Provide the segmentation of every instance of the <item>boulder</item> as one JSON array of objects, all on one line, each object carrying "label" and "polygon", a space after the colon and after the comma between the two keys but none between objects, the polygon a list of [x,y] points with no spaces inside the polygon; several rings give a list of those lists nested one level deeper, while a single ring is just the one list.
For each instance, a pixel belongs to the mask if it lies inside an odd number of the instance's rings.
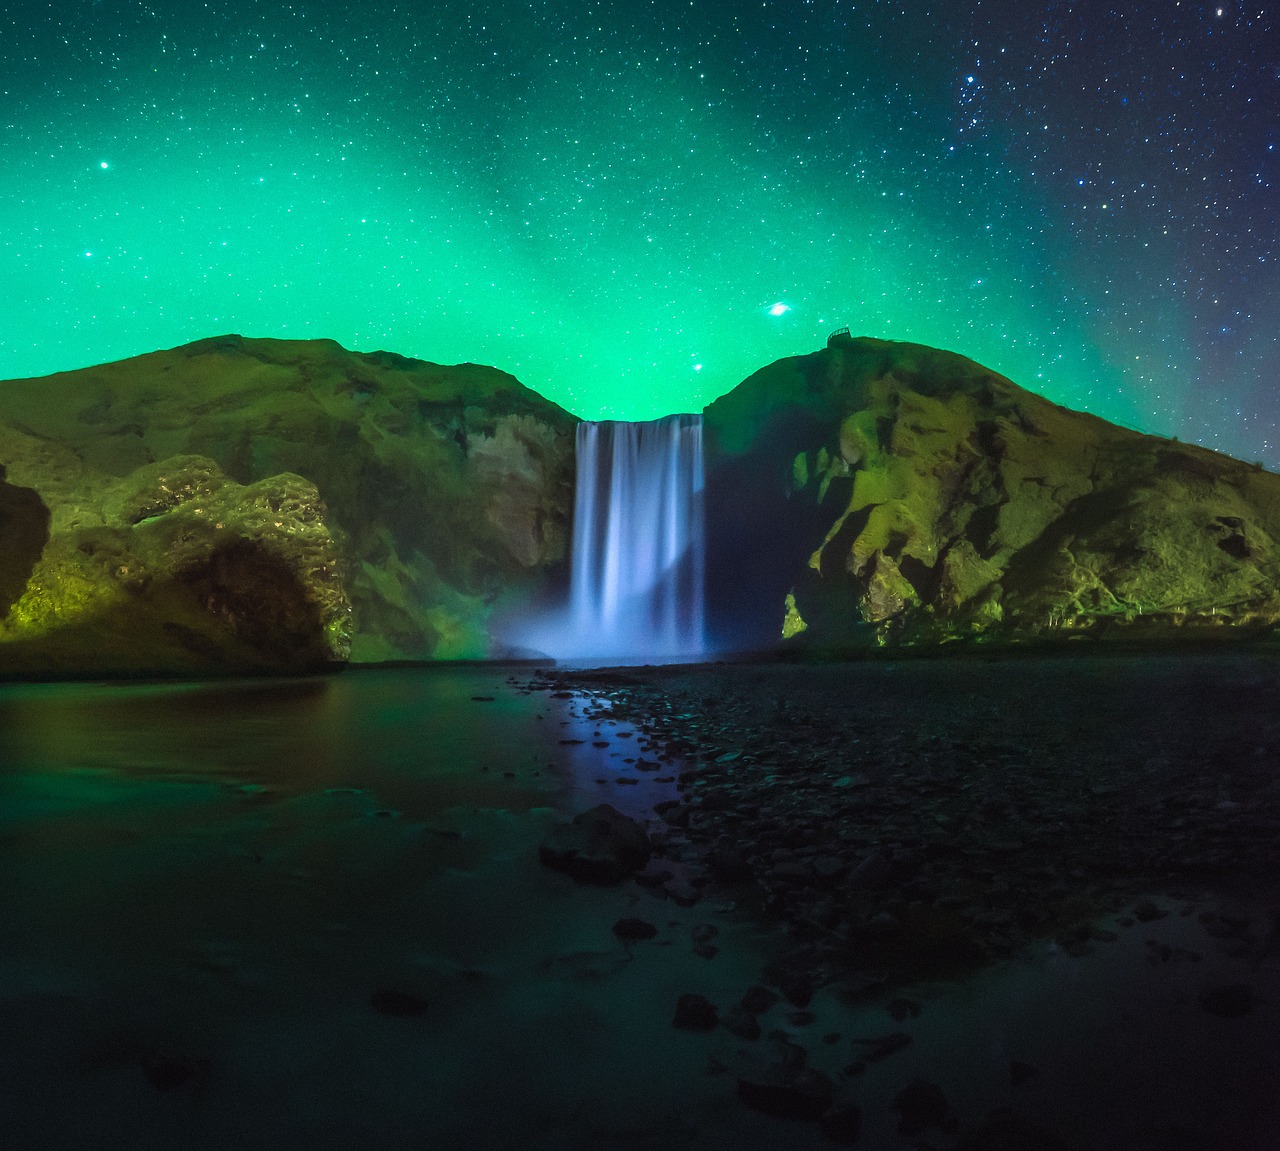
[{"label": "boulder", "polygon": [[32,496],[10,501],[26,511],[25,525],[10,517],[7,528],[29,541],[44,535],[42,546],[18,552],[26,579],[10,583],[10,601],[0,625],[0,672],[12,674],[213,673],[308,671],[342,663],[350,652],[351,605],[343,581],[343,560],[315,485],[295,474],[279,474],[244,486],[227,478],[211,458],[177,455],[161,463],[144,465],[113,481],[104,479],[91,498],[74,506],[55,498],[42,516],[32,513]]},{"label": "boulder", "polygon": [[652,850],[648,835],[639,823],[606,803],[582,813],[552,830],[540,845],[539,853],[542,864],[567,874],[580,883],[609,885],[621,882],[648,863]]},{"label": "boulder", "polygon": [[777,1063],[766,1066],[758,1071],[739,1075],[737,1081],[738,1095],[746,1104],[754,1109],[775,1117],[818,1120],[831,1108],[836,1093],[834,1084],[830,1078],[814,1068]]}]

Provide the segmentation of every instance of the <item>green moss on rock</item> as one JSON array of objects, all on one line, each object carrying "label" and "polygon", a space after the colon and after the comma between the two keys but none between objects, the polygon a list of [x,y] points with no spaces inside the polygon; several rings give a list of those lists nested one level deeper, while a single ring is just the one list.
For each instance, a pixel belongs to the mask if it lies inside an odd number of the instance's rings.
[{"label": "green moss on rock", "polygon": [[[269,618],[254,619],[229,590],[213,592],[191,573],[203,562],[187,555],[177,524],[224,522],[224,530],[202,528],[192,547],[231,559],[207,560],[232,584],[253,566],[269,585],[276,579],[265,556],[279,553],[279,531],[258,484],[276,483],[287,511],[280,522],[310,540],[301,507],[311,498],[330,538],[324,565],[309,554],[290,557],[311,573],[329,565],[350,602],[339,626],[322,610],[319,624],[333,657],[366,660],[484,656],[499,650],[494,620],[548,591],[563,576],[573,484],[573,417],[500,371],[476,365],[442,366],[386,353],[353,354],[332,341],[283,341],[224,336],[112,364],[37,379],[0,382],[0,463],[8,467],[11,485],[30,490],[49,516],[50,540],[40,546],[43,584],[28,589],[19,617],[10,613],[1,661],[18,659],[13,644],[30,642],[35,628],[64,630],[65,665],[89,618],[120,610],[119,588],[95,574],[113,565],[171,582],[176,603],[181,589],[204,588],[240,626],[272,631]],[[184,617],[170,633],[199,649],[203,632]],[[251,560],[224,533],[261,540],[262,554]],[[96,660],[103,624],[81,658]],[[293,481],[309,484],[312,497],[284,492]],[[235,499],[239,511],[218,516],[219,499]]]},{"label": "green moss on rock", "polygon": [[1013,641],[1081,635],[1267,634],[1279,620],[1280,477],[1220,454],[1132,431],[1059,407],[964,357],[918,345],[840,336],[821,352],[785,360],[756,373],[705,412],[712,522],[730,517],[729,500],[746,498],[763,508],[761,528],[720,539],[711,582],[716,596],[741,575],[749,557],[776,539],[789,554],[754,592],[753,609],[773,616],[772,635],[819,647],[936,643],[969,637]]},{"label": "green moss on rock", "polygon": [[341,556],[325,520],[325,509],[313,483],[286,473],[245,486],[226,479],[211,459],[186,455],[145,467],[117,481],[104,483],[94,506],[67,518],[44,546],[20,594],[0,623],[0,670],[11,673],[104,672],[208,672],[305,670],[344,661],[349,654],[351,606],[344,587]]}]

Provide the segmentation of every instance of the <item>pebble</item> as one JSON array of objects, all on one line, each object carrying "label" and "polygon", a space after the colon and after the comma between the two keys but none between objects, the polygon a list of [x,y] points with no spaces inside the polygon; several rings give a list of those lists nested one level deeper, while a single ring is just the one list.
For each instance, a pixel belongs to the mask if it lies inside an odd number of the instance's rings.
[{"label": "pebble", "polygon": [[371,994],[369,1002],[373,1010],[379,1014],[390,1016],[409,1017],[421,1015],[429,1009],[429,1001],[414,993],[395,989],[378,989]]},{"label": "pebble", "polygon": [[645,940],[653,938],[657,935],[657,927],[650,922],[637,918],[628,917],[619,919],[612,927],[613,934],[622,940],[635,941]]},{"label": "pebble", "polygon": [[918,1134],[930,1127],[937,1126],[945,1129],[954,1127],[956,1120],[941,1088],[937,1084],[918,1079],[911,1082],[895,1097],[893,1106],[899,1115],[898,1129],[901,1133],[909,1136]]},{"label": "pebble", "polygon": [[687,993],[679,997],[672,1025],[677,1028],[694,1031],[710,1031],[715,1029],[718,1024],[718,1015],[716,1007],[702,995],[694,993]]},{"label": "pebble", "polygon": [[1257,999],[1251,985],[1240,983],[1235,983],[1216,988],[1202,990],[1198,998],[1199,1005],[1209,1013],[1226,1018],[1238,1017],[1251,1012]]}]

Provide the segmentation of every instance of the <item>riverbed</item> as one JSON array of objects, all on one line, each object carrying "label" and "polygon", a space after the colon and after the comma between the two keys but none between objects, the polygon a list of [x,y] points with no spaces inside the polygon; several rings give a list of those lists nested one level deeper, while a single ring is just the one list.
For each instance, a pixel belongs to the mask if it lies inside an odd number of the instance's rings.
[{"label": "riverbed", "polygon": [[[1181,660],[901,661],[813,668],[741,666],[583,673],[492,666],[355,671],[313,679],[186,683],[4,685],[0,700],[0,1129],[15,1148],[687,1148],[714,1151],[835,1146],[814,1121],[763,1114],[744,1103],[738,1084],[781,1060],[803,1059],[861,1114],[856,1145],[877,1148],[987,1146],[1003,1112],[1031,1118],[1068,1148],[1272,1148],[1280,1120],[1280,948],[1275,944],[1279,677],[1269,657],[1191,657]],[[845,869],[879,850],[896,862],[923,811],[938,835],[910,875],[892,873],[876,891],[886,933],[856,964],[811,964],[811,995],[788,993],[778,964],[846,927],[839,914],[811,931],[793,911],[804,892],[805,835],[766,862],[750,853],[797,821],[769,797],[802,796],[810,820],[850,811],[848,793],[860,791],[869,822],[851,828]],[[537,846],[554,824],[604,801],[644,822],[659,849],[641,882],[586,887],[540,865]],[[1073,836],[1100,812],[1129,810],[1135,787],[1166,800],[1155,818],[1121,818],[1088,852],[1130,833],[1144,866],[1108,885],[1073,853]],[[884,940],[937,904],[966,923],[981,946],[948,965],[914,966]],[[1175,822],[1212,866],[1177,875],[1152,838]],[[946,1102],[934,1121],[907,1131],[900,1096],[913,1083],[930,1083]],[[729,832],[743,842],[747,871],[722,882],[706,864]],[[673,1027],[679,999],[701,994],[722,1021],[707,1031]],[[753,987],[760,1039],[724,1022]],[[1051,891],[1052,923],[1019,914],[1036,881]],[[972,875],[992,880],[991,921],[973,920]],[[620,939],[613,926],[628,917],[654,926],[652,939]],[[1066,834],[1035,833],[1060,805]]]}]

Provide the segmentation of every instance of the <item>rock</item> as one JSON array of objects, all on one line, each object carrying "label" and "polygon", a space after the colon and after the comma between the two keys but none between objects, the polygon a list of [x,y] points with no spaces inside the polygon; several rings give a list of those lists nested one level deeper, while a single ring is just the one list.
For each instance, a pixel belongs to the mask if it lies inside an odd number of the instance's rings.
[{"label": "rock", "polygon": [[211,1075],[212,1068],[208,1060],[173,1051],[150,1051],[139,1054],[138,1065],[148,1082],[159,1092],[172,1093],[188,1087],[198,1095],[202,1093]]},{"label": "rock", "polygon": [[761,1027],[755,1015],[746,1010],[742,1005],[738,1004],[729,1009],[722,1021],[724,1027],[734,1035],[745,1040],[757,1040],[761,1034]]},{"label": "rock", "polygon": [[687,993],[679,997],[672,1025],[677,1028],[694,1031],[710,1031],[715,1029],[718,1024],[717,1008],[701,994]]},{"label": "rock", "polygon": [[673,902],[682,907],[692,907],[702,899],[703,895],[702,890],[684,879],[674,878],[663,884],[662,890]]},{"label": "rock", "polygon": [[887,856],[878,850],[870,853],[859,862],[849,874],[848,886],[853,890],[860,892],[873,892],[881,890],[888,885],[893,873],[893,865]]},{"label": "rock", "polygon": [[903,929],[902,921],[890,913],[882,911],[869,918],[862,927],[867,936],[877,939],[885,939],[901,933]]},{"label": "rock", "polygon": [[713,958],[718,954],[719,949],[712,941],[719,935],[719,929],[714,924],[696,924],[690,931],[690,936],[693,943],[693,952],[700,957],[708,959]]},{"label": "rock", "polygon": [[392,988],[383,988],[374,991],[370,997],[369,1003],[373,1010],[379,1014],[391,1016],[410,1017],[424,1014],[430,1007],[429,1001],[414,993]]},{"label": "rock", "polygon": [[1048,643],[1082,636],[1175,639],[1191,635],[1264,635],[1280,621],[1280,587],[1270,573],[1280,539],[1280,476],[1195,446],[1144,435],[1056,405],[968,359],[921,345],[839,335],[823,351],[776,361],[709,405],[704,416],[709,588],[726,590],[708,602],[713,632],[742,635],[744,646],[836,651],[980,637],[988,644],[1030,639]]},{"label": "rock", "polygon": [[1032,1081],[1040,1076],[1037,1068],[1024,1062],[1014,1060],[1009,1062],[1009,1073],[1010,1081],[1013,1086],[1019,1086]]},{"label": "rock", "polygon": [[638,941],[654,938],[657,934],[657,929],[655,925],[647,921],[637,918],[622,918],[615,922],[612,928],[613,934],[621,939],[629,941]]},{"label": "rock", "polygon": [[932,1126],[947,1128],[954,1124],[955,1118],[940,1087],[924,1080],[913,1080],[895,1097],[893,1106],[900,1116],[898,1130],[905,1135],[915,1135]]},{"label": "rock", "polygon": [[1166,917],[1169,913],[1161,908],[1150,899],[1146,899],[1141,901],[1133,907],[1132,914],[1139,922],[1148,923]]},{"label": "rock", "polygon": [[709,853],[707,859],[708,869],[717,882],[728,884],[744,883],[752,879],[753,871],[750,861],[742,852],[732,849],[716,849]]},{"label": "rock", "polygon": [[1067,1151],[1068,1145],[1065,1140],[1051,1130],[1028,1118],[1006,1110],[993,1114],[966,1135],[956,1146],[955,1151]]},{"label": "rock", "polygon": [[843,1145],[852,1145],[857,1141],[861,1128],[862,1113],[860,1107],[851,1101],[837,1101],[822,1114],[819,1121],[822,1134],[832,1142]]},{"label": "rock", "polygon": [[[98,476],[87,508],[73,513],[51,489],[48,539],[28,567],[30,576],[0,624],[0,672],[187,673],[301,671],[327,668],[348,658],[353,610],[342,577],[344,562],[327,518],[329,513],[314,484],[292,473],[270,476],[246,486],[227,478],[213,460],[199,456],[177,456],[139,468],[118,480]],[[9,485],[0,483],[0,504]]]},{"label": "rock", "polygon": [[867,1062],[878,1062],[901,1050],[912,1043],[912,1038],[909,1034],[898,1032],[869,1038],[858,1038],[853,1041],[864,1049],[863,1059]]},{"label": "rock", "polygon": [[811,867],[812,875],[814,880],[823,885],[834,883],[848,873],[849,869],[847,864],[838,857],[829,855],[819,855],[812,860]]},{"label": "rock", "polygon": [[886,1009],[891,1018],[898,1022],[902,1022],[909,1018],[918,1018],[921,1012],[921,1005],[919,1001],[903,997],[892,998],[886,1006]]},{"label": "rock", "polygon": [[[483,657],[503,649],[495,620],[543,591],[564,571],[572,497],[574,417],[501,372],[474,365],[444,367],[387,353],[351,353],[330,340],[292,341],[224,336],[93,368],[0,384],[0,457],[9,472],[0,493],[0,619],[13,606],[0,634],[0,669],[64,671],[275,670],[281,624],[298,636],[300,604],[312,604],[319,621],[307,644],[323,643],[325,658],[364,660]],[[249,491],[287,476],[305,489],[332,539],[326,547],[293,513],[255,516]],[[272,643],[249,645],[250,632],[215,626],[222,611],[277,632]],[[184,571],[204,570],[193,587],[164,555],[165,542],[177,543]],[[244,592],[259,588],[259,615]],[[215,607],[202,608],[201,591],[215,595]]]},{"label": "rock", "polygon": [[1227,1018],[1238,1017],[1251,1012],[1256,1002],[1256,997],[1252,987],[1247,984],[1236,983],[1202,991],[1197,999],[1202,1008],[1212,1014]]},{"label": "rock", "polygon": [[818,1120],[829,1110],[835,1095],[835,1087],[832,1081],[821,1072],[807,1066],[793,1067],[782,1064],[772,1064],[758,1072],[739,1075],[737,1082],[738,1094],[746,1104],[754,1109],[776,1117],[810,1120]]},{"label": "rock", "polygon": [[748,989],[744,994],[740,1002],[741,1008],[753,1015],[759,1015],[773,1007],[778,1001],[778,995],[768,988],[757,985]]},{"label": "rock", "polygon": [[608,804],[600,804],[554,829],[544,840],[539,849],[540,858],[544,865],[568,874],[578,882],[605,885],[618,883],[649,862],[651,846],[643,827]]},{"label": "rock", "polygon": [[646,888],[655,889],[661,887],[674,878],[674,874],[670,869],[663,866],[655,861],[651,861],[648,865],[637,872],[634,877],[636,883]]},{"label": "rock", "polygon": [[778,976],[778,985],[784,997],[797,1008],[806,1008],[811,1001],[815,988],[813,975],[808,972],[793,970],[784,970]]}]

